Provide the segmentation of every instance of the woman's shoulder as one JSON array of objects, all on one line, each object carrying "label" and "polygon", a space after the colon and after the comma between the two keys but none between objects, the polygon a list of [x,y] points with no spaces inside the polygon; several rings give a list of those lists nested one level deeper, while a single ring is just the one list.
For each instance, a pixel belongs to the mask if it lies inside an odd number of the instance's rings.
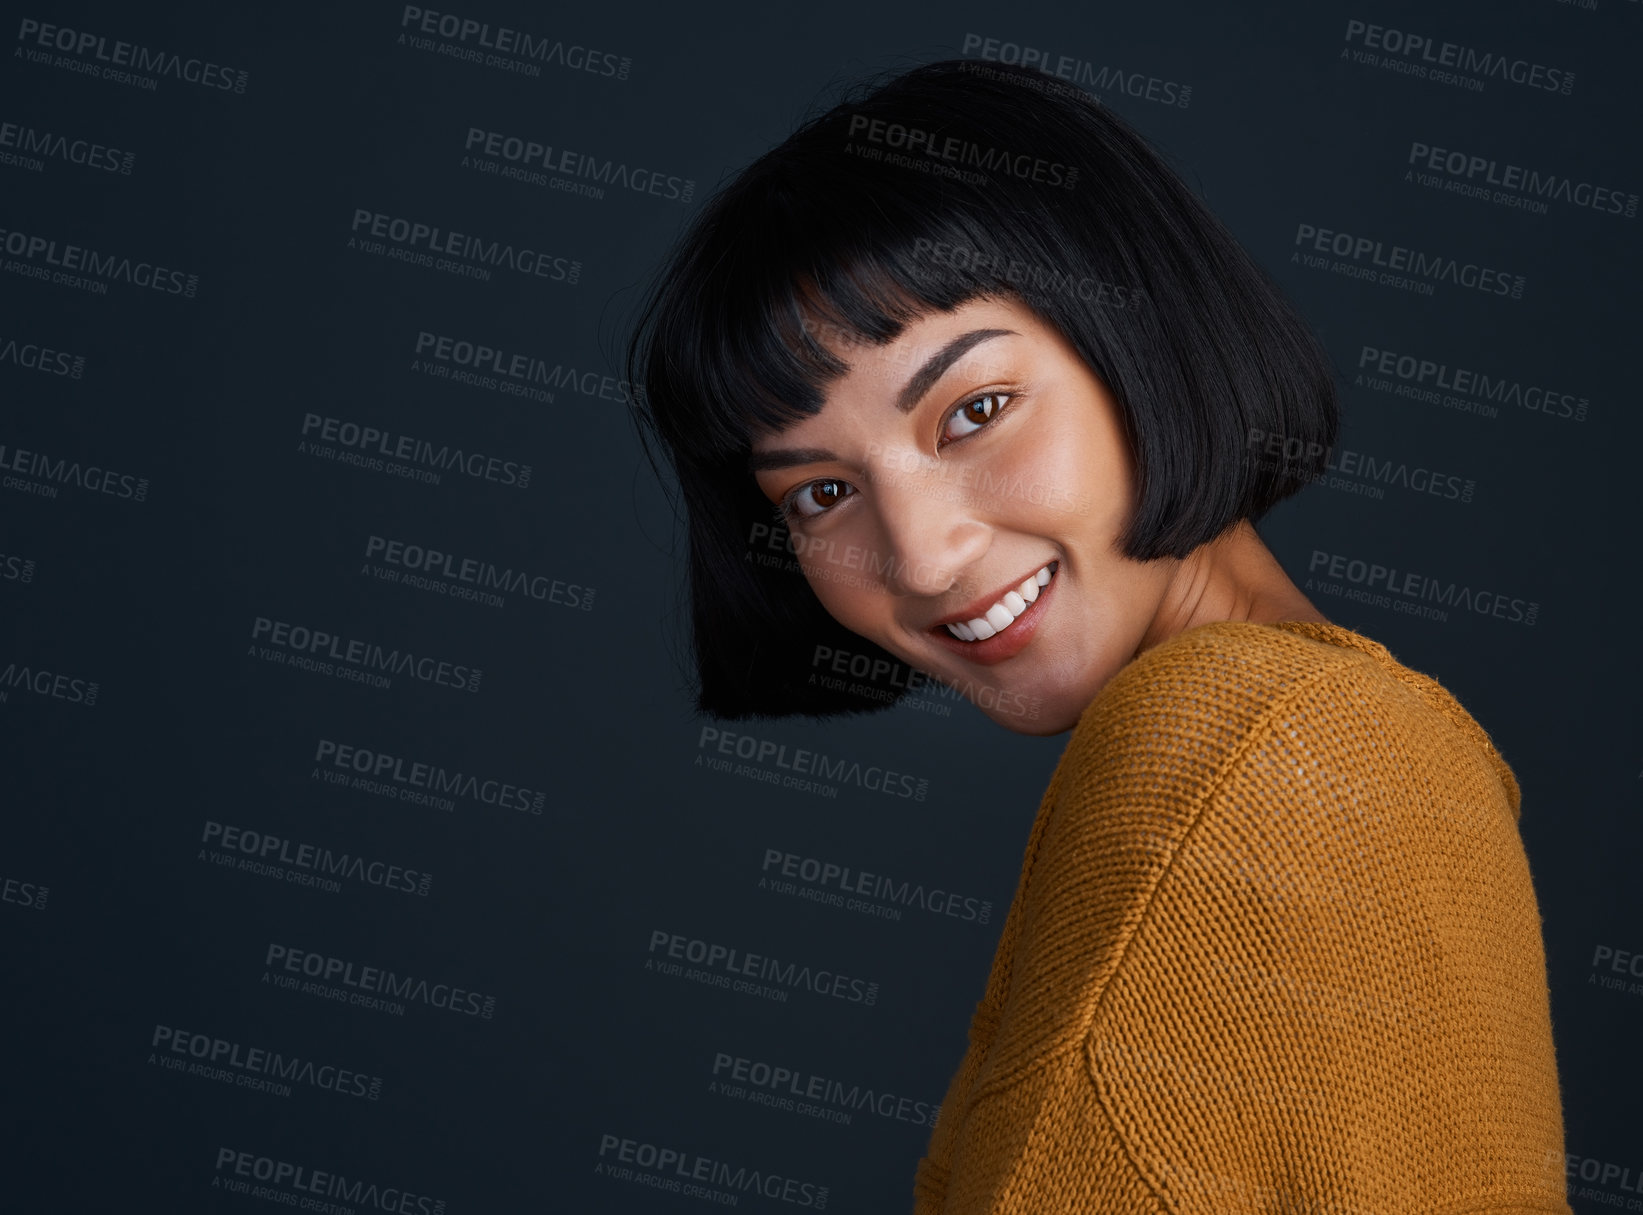
[{"label": "woman's shoulder", "polygon": [[1271,624],[1221,620],[1185,630],[1141,653],[1115,675],[1081,715],[1063,757],[1069,766],[1088,772],[1162,768],[1204,792],[1259,735],[1278,727],[1321,753],[1384,746],[1389,736],[1487,767],[1503,788],[1515,816],[1520,798],[1517,782],[1487,733],[1436,678],[1401,664],[1385,645],[1350,629],[1324,622],[1287,621]]},{"label": "woman's shoulder", "polygon": [[1361,650],[1287,627],[1238,621],[1217,621],[1184,630],[1133,657],[1103,688],[1080,715],[1068,749],[1097,747],[1123,740],[1149,745],[1189,742],[1223,751],[1232,749],[1262,719],[1299,688],[1372,658]]}]

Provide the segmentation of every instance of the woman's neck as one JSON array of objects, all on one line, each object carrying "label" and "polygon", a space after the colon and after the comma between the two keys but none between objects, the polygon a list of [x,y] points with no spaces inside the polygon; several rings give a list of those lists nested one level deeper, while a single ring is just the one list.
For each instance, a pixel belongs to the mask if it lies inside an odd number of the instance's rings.
[{"label": "woman's neck", "polygon": [[1247,519],[1242,519],[1216,539],[1200,546],[1179,562],[1155,616],[1138,647],[1137,654],[1185,630],[1215,621],[1243,621],[1268,624],[1288,619],[1330,623],[1292,581]]}]

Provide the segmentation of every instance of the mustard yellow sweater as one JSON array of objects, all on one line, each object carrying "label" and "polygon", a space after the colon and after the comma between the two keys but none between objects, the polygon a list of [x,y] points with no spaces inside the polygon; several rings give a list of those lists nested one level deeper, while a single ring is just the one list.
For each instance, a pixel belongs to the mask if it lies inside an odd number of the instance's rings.
[{"label": "mustard yellow sweater", "polygon": [[1486,733],[1436,680],[1400,665],[1383,645],[1335,624],[1218,622],[1186,630],[1130,661],[1081,714],[1041,803],[966,1054],[951,1083],[915,1181],[914,1215],[1045,1215],[1049,1213],[1348,1215],[1567,1214],[1563,1130],[1539,912],[1518,827],[1520,788]]}]

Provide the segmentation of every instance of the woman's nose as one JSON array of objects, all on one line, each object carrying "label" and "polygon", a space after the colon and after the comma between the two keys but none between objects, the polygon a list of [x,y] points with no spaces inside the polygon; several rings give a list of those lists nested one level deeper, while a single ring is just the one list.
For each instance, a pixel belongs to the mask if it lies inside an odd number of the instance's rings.
[{"label": "woman's nose", "polygon": [[967,488],[956,483],[940,460],[916,452],[917,462],[898,458],[890,468],[881,464],[872,469],[871,498],[880,540],[881,576],[891,590],[898,594],[937,595],[947,592],[964,571],[983,556],[991,543],[991,529]]}]

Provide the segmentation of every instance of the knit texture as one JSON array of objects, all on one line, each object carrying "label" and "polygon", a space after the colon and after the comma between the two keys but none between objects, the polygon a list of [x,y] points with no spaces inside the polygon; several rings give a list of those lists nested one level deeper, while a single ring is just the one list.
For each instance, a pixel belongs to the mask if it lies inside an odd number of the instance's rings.
[{"label": "knit texture", "polygon": [[1195,1215],[1438,1215],[1570,1212],[1565,1196],[1562,1115],[1539,912],[1518,827],[1520,787],[1486,733],[1435,679],[1400,665],[1383,645],[1337,625],[1216,622],[1179,633],[1127,663],[1082,713],[1044,794],[969,1043],[916,1172],[914,1215],[1044,1215],[1057,1212]]}]

